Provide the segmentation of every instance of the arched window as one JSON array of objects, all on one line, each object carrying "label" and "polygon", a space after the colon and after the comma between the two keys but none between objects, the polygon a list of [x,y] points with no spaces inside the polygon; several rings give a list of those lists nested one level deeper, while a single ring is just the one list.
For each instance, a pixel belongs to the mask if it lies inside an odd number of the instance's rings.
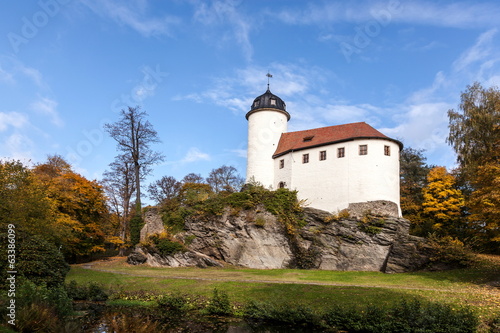
[{"label": "arched window", "polygon": [[282,181],[281,182],[280,181],[278,185],[279,187],[280,188],[285,188],[286,184],[286,183]]}]

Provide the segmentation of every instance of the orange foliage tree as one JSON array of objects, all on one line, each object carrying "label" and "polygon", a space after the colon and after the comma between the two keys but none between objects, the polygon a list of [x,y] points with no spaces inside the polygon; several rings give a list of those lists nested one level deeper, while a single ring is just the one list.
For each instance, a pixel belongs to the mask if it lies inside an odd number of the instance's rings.
[{"label": "orange foliage tree", "polygon": [[63,246],[63,252],[73,258],[97,252],[104,251],[105,230],[110,220],[103,189],[96,181],[90,181],[71,170],[71,166],[59,156],[49,156],[46,163],[35,166],[34,173],[42,183],[57,212],[56,223],[70,230]]},{"label": "orange foliage tree", "polygon": [[423,189],[423,200],[424,213],[427,214],[434,220],[432,228],[439,233],[449,235],[450,232],[458,226],[456,224],[461,215],[461,212],[465,202],[463,194],[460,190],[455,188],[455,180],[454,176],[448,173],[445,167],[435,167],[429,171],[427,178],[428,183]]}]

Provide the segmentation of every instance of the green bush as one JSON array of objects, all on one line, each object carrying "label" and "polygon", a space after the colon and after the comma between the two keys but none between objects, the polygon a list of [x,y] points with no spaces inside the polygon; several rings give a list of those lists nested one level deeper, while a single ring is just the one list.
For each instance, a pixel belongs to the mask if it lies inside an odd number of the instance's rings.
[{"label": "green bush", "polygon": [[298,305],[284,304],[278,304],[263,302],[251,301],[244,309],[244,316],[249,319],[275,323],[281,323],[294,325],[317,326],[321,326],[321,319],[319,315],[310,308],[299,304]]},{"label": "green bush", "polygon": [[450,236],[439,237],[433,233],[428,239],[428,244],[430,247],[432,252],[430,258],[431,262],[436,263],[442,263],[458,267],[470,267],[475,263],[474,255],[469,247],[459,240]]},{"label": "green bush", "polygon": [[327,328],[333,331],[345,331],[353,333],[394,333],[468,333],[476,332],[479,322],[477,315],[472,312],[470,308],[464,307],[454,308],[450,305],[440,303],[424,302],[414,299],[409,301],[405,300],[391,307],[384,307],[380,305],[369,305],[363,308],[335,305],[330,306],[321,315],[304,305],[277,304],[252,301],[244,308],[244,316],[250,319],[273,323],[281,323],[308,326],[314,329]]},{"label": "green bush", "polygon": [[27,280],[20,280],[16,294],[16,306],[21,309],[32,304],[37,304],[41,307],[49,308],[60,318],[65,318],[73,313],[73,309],[71,300],[63,286],[60,286],[49,288],[45,285],[37,285],[31,281]]},{"label": "green bush", "polygon": [[65,286],[68,295],[71,299],[76,300],[99,301],[106,301],[109,297],[109,296],[100,285],[94,282],[91,282],[85,285],[78,285],[76,281],[72,280]]},{"label": "green bush", "polygon": [[166,256],[174,254],[178,252],[181,252],[186,250],[185,246],[183,244],[173,241],[172,241],[167,238],[154,238],[154,243],[158,251],[164,256]]},{"label": "green bush", "polygon": [[343,308],[337,305],[332,307],[323,315],[323,319],[328,326],[340,330],[345,330],[351,332],[366,332],[389,333],[395,332],[422,333],[461,333],[476,332],[479,322],[478,317],[470,309],[466,307],[455,309],[450,305],[438,303],[423,303],[418,300],[414,299],[409,301],[404,300],[392,307],[387,309],[377,306],[371,305],[362,310],[353,308]]},{"label": "green bush", "polygon": [[181,313],[187,311],[189,307],[189,305],[185,297],[184,297],[180,295],[161,295],[157,300],[158,307],[162,310],[165,310],[169,312],[176,313]]},{"label": "green bush", "polygon": [[233,312],[229,298],[226,292],[222,291],[218,291],[218,289],[214,288],[212,297],[207,307],[206,306],[206,311],[210,314],[215,315],[228,316],[232,314]]},{"label": "green bush", "polygon": [[25,278],[38,285],[46,284],[48,288],[63,286],[66,274],[69,272],[70,267],[65,261],[61,252],[52,244],[35,235],[30,236],[26,235],[20,240],[18,256],[17,269]]},{"label": "green bush", "polygon": [[131,218],[130,223],[130,236],[132,245],[138,244],[140,241],[140,231],[144,224],[144,222],[141,216],[141,215],[136,214]]}]

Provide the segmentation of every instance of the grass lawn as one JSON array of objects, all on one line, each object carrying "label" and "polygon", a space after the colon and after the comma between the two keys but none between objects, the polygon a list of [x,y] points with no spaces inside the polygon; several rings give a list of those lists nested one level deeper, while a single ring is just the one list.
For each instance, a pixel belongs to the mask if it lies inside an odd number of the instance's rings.
[{"label": "grass lawn", "polygon": [[132,266],[127,264],[124,258],[113,258],[88,264],[73,265],[67,277],[67,281],[74,280],[79,283],[96,282],[113,292],[158,294],[167,293],[179,293],[196,297],[210,297],[214,288],[225,291],[234,304],[244,304],[251,300],[282,302],[292,304],[301,303],[319,309],[333,303],[349,305],[390,304],[411,297],[433,301],[450,303],[457,306],[471,305],[482,318],[500,314],[500,289],[487,284],[493,282],[500,283],[500,260],[498,256],[481,256],[481,263],[474,268],[439,272],[420,272],[396,274],[385,274],[377,272],[350,272],[282,269],[262,270],[230,267],[222,268],[157,268],[146,266]]}]

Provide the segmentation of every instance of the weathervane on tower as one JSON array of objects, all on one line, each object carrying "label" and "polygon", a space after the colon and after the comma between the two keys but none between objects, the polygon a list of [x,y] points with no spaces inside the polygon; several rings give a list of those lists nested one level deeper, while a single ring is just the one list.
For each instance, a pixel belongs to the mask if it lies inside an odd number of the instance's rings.
[{"label": "weathervane on tower", "polygon": [[269,87],[267,87],[269,91],[270,78],[272,78],[272,76],[269,72],[265,75],[268,77],[268,82],[267,86]]}]

